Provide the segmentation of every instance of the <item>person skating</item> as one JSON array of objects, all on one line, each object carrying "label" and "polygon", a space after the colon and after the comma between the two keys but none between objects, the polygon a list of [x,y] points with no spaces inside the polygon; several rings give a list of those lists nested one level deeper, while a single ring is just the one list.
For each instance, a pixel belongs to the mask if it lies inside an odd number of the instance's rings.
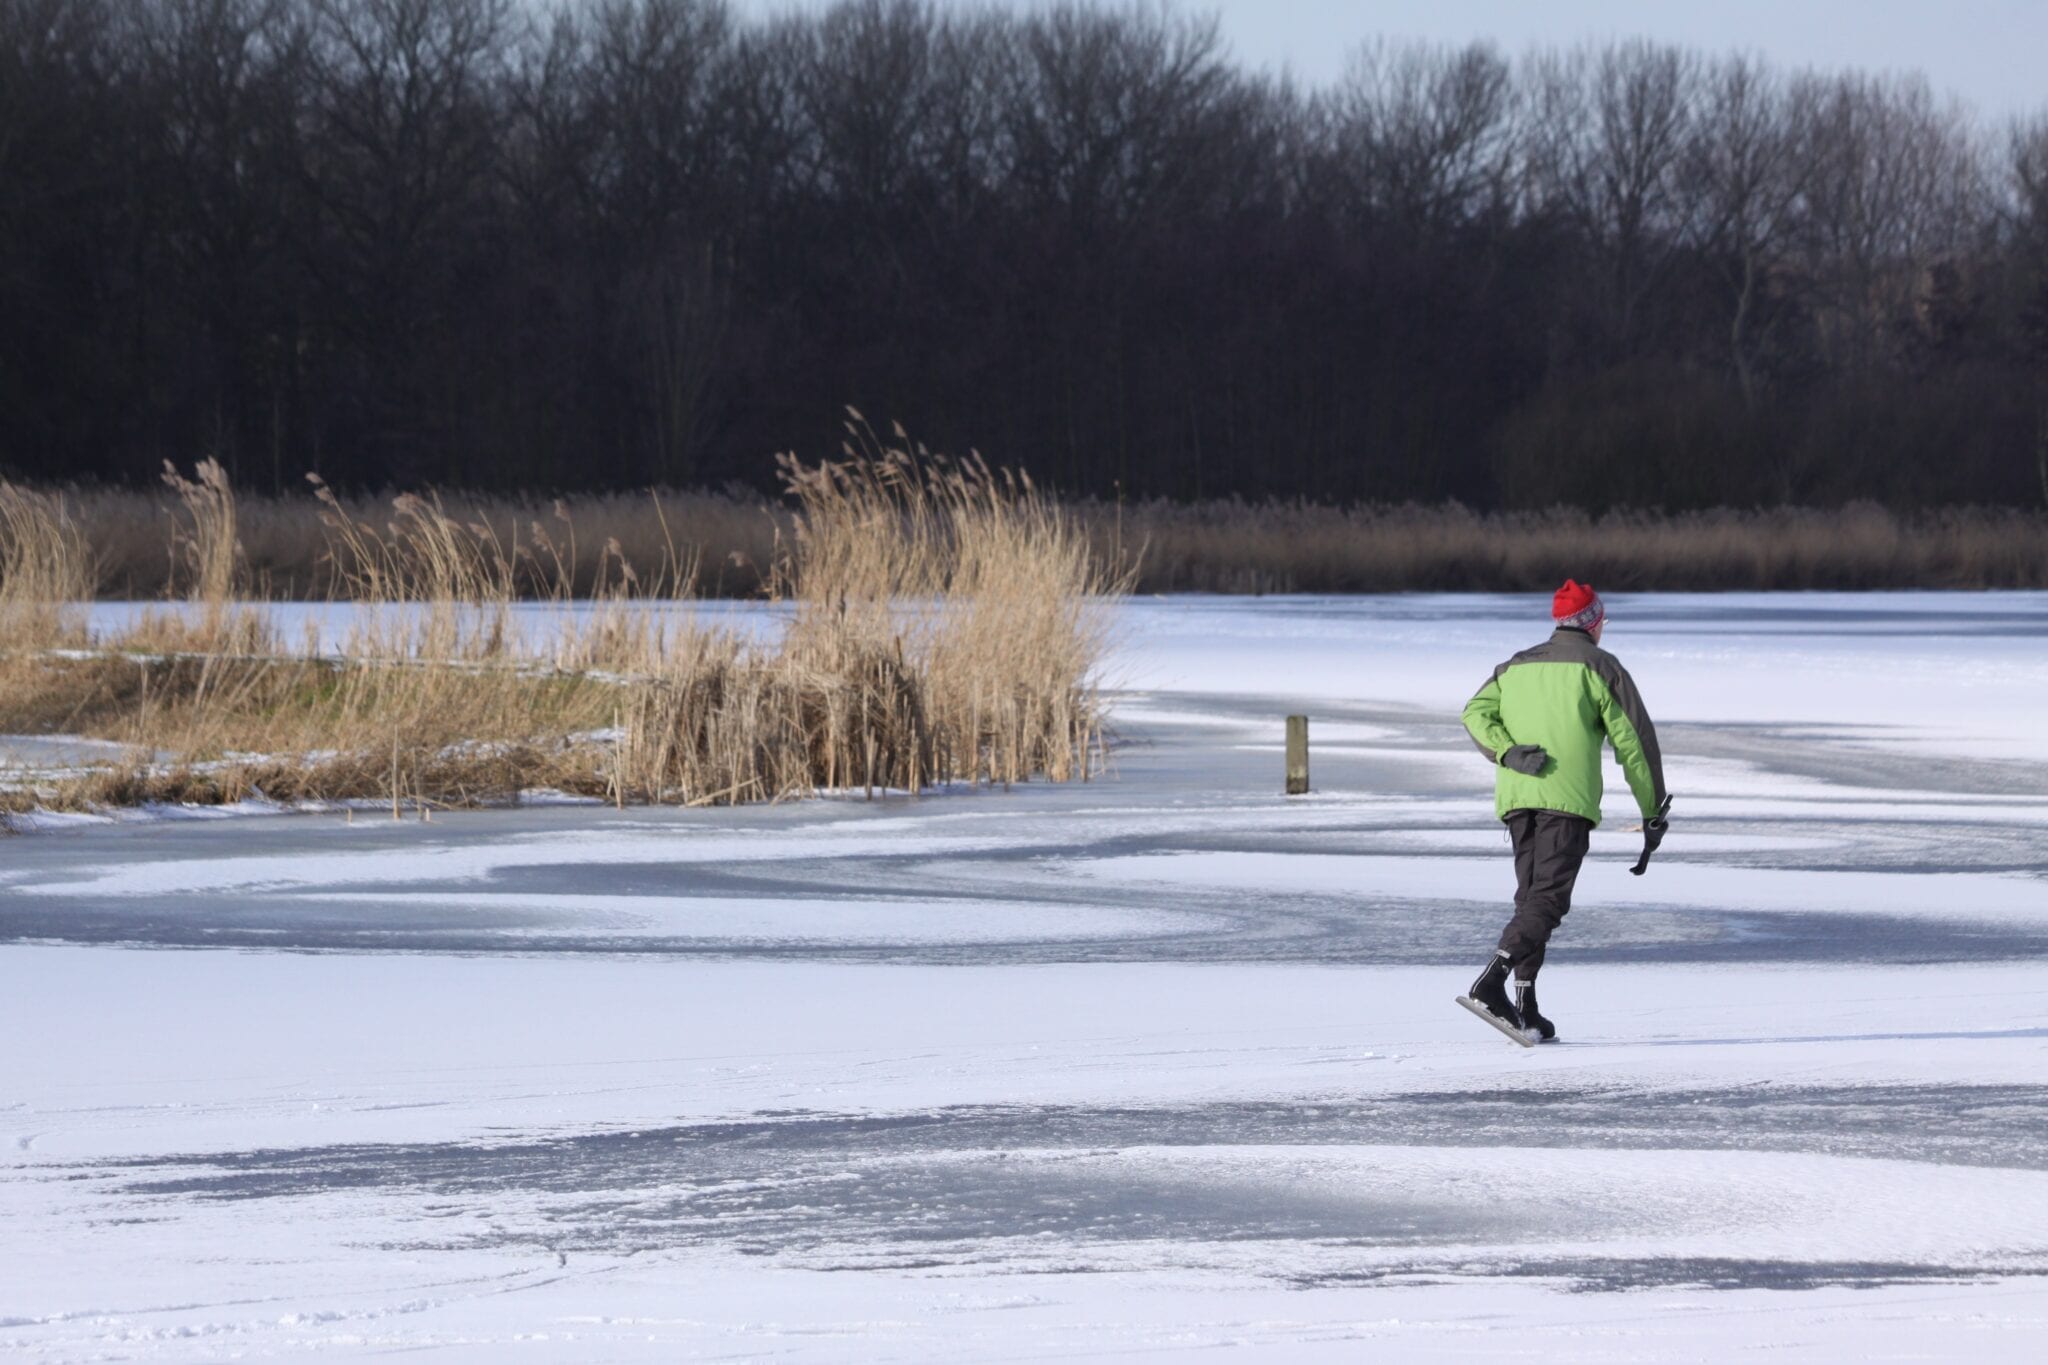
[{"label": "person skating", "polygon": [[1474,742],[1496,767],[1496,811],[1511,835],[1517,881],[1514,911],[1491,958],[1461,1003],[1522,1043],[1554,1041],[1556,1029],[1538,1008],[1535,985],[1549,939],[1570,906],[1571,892],[1601,812],[1603,741],[1611,744],[1644,819],[1645,861],[1664,836],[1669,805],[1656,732],[1634,683],[1617,659],[1599,647],[1605,624],[1605,608],[1591,587],[1568,579],[1553,597],[1554,632],[1549,640],[1503,662],[1463,709],[1463,723]]}]

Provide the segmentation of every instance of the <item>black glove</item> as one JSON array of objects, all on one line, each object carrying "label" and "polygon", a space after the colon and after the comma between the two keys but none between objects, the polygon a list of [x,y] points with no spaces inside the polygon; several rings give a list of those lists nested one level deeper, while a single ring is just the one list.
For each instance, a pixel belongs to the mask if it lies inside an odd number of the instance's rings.
[{"label": "black glove", "polygon": [[1645,872],[1651,856],[1660,846],[1669,828],[1668,815],[1672,799],[1667,795],[1655,814],[1645,821],[1643,828],[1644,846],[1638,861],[1631,869],[1632,874],[1641,875]]},{"label": "black glove", "polygon": [[1646,851],[1654,853],[1661,845],[1669,826],[1668,818],[1657,818],[1646,822],[1644,829]]},{"label": "black glove", "polygon": [[1511,747],[1502,754],[1499,760],[1501,765],[1524,775],[1539,776],[1548,760],[1547,752],[1539,746],[1531,744],[1519,744]]}]

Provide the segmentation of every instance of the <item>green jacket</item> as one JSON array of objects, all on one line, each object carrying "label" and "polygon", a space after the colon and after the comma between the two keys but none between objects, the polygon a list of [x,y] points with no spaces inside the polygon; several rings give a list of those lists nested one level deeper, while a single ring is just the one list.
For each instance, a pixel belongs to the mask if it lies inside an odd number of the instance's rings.
[{"label": "green jacket", "polygon": [[[1612,655],[1597,647],[1585,631],[1560,627],[1548,641],[1503,662],[1463,710],[1463,723],[1476,744],[1497,767],[1496,806],[1499,817],[1520,809],[1558,810],[1599,823],[1602,797],[1601,754],[1602,740],[1610,741],[1644,818],[1653,817],[1666,796],[1660,750],[1653,725],[1629,674]],[[1539,744],[1549,756],[1540,774],[1532,777],[1499,765],[1500,756],[1515,744]]]}]

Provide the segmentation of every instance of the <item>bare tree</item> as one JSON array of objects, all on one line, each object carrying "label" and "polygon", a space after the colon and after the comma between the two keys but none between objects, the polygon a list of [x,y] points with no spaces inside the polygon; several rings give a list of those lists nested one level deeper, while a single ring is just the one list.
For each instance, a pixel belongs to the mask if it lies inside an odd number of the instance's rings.
[{"label": "bare tree", "polygon": [[[0,0],[0,320],[0,415],[11,415],[12,439],[0,440],[0,464],[34,460],[45,450],[73,452],[58,468],[66,478],[109,467],[109,453],[134,434],[120,414],[136,412],[135,392],[145,382],[138,321],[148,310],[149,281],[132,263],[147,244],[148,229],[137,214],[139,113],[129,85],[132,62],[124,48],[120,9],[108,0]],[[86,430],[99,437],[93,448],[79,451],[74,434]]]},{"label": "bare tree", "polygon": [[2041,329],[2038,337],[2042,359],[2048,360],[2048,112],[2015,122],[2008,132],[2007,155],[2008,166],[2006,211],[2012,236],[2019,252],[2027,287],[2039,291],[2039,297],[2029,302],[2039,315],[2033,322]]},{"label": "bare tree", "polygon": [[2008,150],[2017,226],[2031,250],[2048,253],[2048,112],[2016,121],[2008,133]]},{"label": "bare tree", "polygon": [[454,376],[426,362],[428,350],[448,344],[449,314],[471,302],[461,287],[467,266],[486,245],[473,232],[495,186],[495,95],[509,56],[508,0],[310,0],[313,22],[307,61],[312,109],[298,151],[298,181],[317,207],[322,237],[304,259],[329,301],[325,312],[339,342],[355,358],[356,372],[347,385],[359,425],[353,436],[397,461],[386,476],[416,478],[442,459],[440,428],[457,413],[447,393],[430,394],[421,387],[438,369],[445,383]]},{"label": "bare tree", "polygon": [[1017,23],[1007,15],[993,10],[948,14],[936,37],[931,63],[932,89],[921,139],[929,168],[928,233],[933,240],[962,231],[996,210],[996,195],[1014,173],[1015,149],[1004,128],[1002,89],[1017,59]]},{"label": "bare tree", "polygon": [[1758,355],[1768,346],[1776,317],[1760,305],[1789,256],[1804,162],[1800,140],[1808,117],[1803,101],[1794,101],[1782,79],[1753,56],[1736,55],[1711,64],[1703,74],[1700,107],[1684,157],[1684,197],[1691,209],[1690,233],[1719,275],[1728,307],[1727,353],[1747,407],[1756,408]]},{"label": "bare tree", "polygon": [[1419,45],[1392,45],[1382,39],[1355,53],[1331,100],[1334,146],[1360,201],[1416,233],[1441,232],[1499,210],[1507,203],[1515,146],[1511,71],[1505,60],[1487,43],[1457,49]]},{"label": "bare tree", "polygon": [[1938,103],[1924,78],[1847,74],[1831,78],[1803,78],[1795,95],[1810,128],[1800,173],[1801,265],[1815,297],[1819,344],[1824,360],[1853,372],[1863,372],[1897,355],[1897,345],[1927,271],[1956,254],[1985,216],[1985,178],[1972,132],[1959,105]]},{"label": "bare tree", "polygon": [[507,111],[498,170],[530,223],[552,246],[601,214],[599,143],[606,135],[589,99],[590,28],[583,11],[563,6],[544,17],[530,16],[515,43],[505,89]]},{"label": "bare tree", "polygon": [[211,400],[202,440],[239,477],[249,476],[241,458],[243,436],[261,433],[269,480],[275,490],[297,473],[286,469],[286,414],[296,385],[297,328],[289,310],[294,292],[280,261],[297,225],[289,173],[290,144],[300,121],[309,34],[305,11],[291,0],[167,0],[138,14],[138,41],[147,98],[156,115],[147,125],[168,183],[159,242],[168,285],[183,292],[182,311],[198,320],[200,335],[192,339],[205,373],[185,376],[186,385]]},{"label": "bare tree", "polygon": [[2029,372],[2036,415],[2034,448],[2036,476],[2043,504],[2048,506],[2048,112],[2015,122],[2008,133],[2008,207],[2018,267],[2020,353]]},{"label": "bare tree", "polygon": [[1527,184],[1534,210],[1560,215],[1597,248],[1602,264],[1599,277],[1614,345],[1623,353],[1635,340],[1639,308],[1680,242],[1685,209],[1680,176],[1697,102],[1698,60],[1687,52],[1639,41],[1537,54],[1524,71],[1528,139]]},{"label": "bare tree", "polygon": [[621,368],[639,378],[653,477],[670,482],[691,478],[707,426],[706,404],[725,336],[730,288],[728,213],[721,202],[726,156],[722,83],[733,45],[733,24],[723,0],[604,0],[592,10],[589,60],[583,69],[583,108],[594,129],[591,192],[621,293],[608,303],[616,320]]},{"label": "bare tree", "polygon": [[924,0],[851,0],[828,11],[810,32],[812,46],[800,94],[816,137],[817,160],[813,168],[819,190],[873,217],[919,192],[936,94],[933,67],[941,23]]},{"label": "bare tree", "polygon": [[732,43],[732,21],[723,0],[601,0],[590,12],[589,54],[582,71],[584,110],[597,131],[592,191],[629,252],[668,241],[672,236],[702,237],[686,220],[694,213],[707,219],[716,213],[711,203],[724,158],[718,83]]},{"label": "bare tree", "polygon": [[404,289],[427,264],[423,248],[432,234],[449,230],[467,200],[485,183],[492,160],[492,128],[485,114],[506,30],[506,0],[311,0],[314,23],[308,66],[316,101],[302,172],[334,228],[381,285]]},{"label": "bare tree", "polygon": [[1204,165],[1202,153],[1215,133],[1214,117],[1230,95],[1233,74],[1225,63],[1217,21],[1182,19],[1143,7],[1115,12],[1067,2],[1033,14],[1023,23],[1016,74],[1007,107],[1018,184],[1036,202],[1060,205],[1078,229],[1116,233],[1171,203],[1191,187]]},{"label": "bare tree", "polygon": [[718,99],[727,139],[729,195],[736,228],[782,249],[780,210],[809,179],[818,155],[815,135],[806,116],[802,86],[811,43],[806,20],[785,14],[738,33],[719,82]]}]

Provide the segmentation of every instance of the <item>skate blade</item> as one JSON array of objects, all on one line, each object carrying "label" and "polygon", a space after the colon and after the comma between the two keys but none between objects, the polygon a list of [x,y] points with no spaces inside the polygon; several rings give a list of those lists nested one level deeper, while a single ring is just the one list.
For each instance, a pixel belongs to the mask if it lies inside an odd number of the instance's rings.
[{"label": "skate blade", "polygon": [[1533,1048],[1537,1044],[1521,1030],[1492,1014],[1481,1004],[1468,996],[1460,995],[1453,998],[1457,1003],[1520,1046],[1526,1048]]}]

